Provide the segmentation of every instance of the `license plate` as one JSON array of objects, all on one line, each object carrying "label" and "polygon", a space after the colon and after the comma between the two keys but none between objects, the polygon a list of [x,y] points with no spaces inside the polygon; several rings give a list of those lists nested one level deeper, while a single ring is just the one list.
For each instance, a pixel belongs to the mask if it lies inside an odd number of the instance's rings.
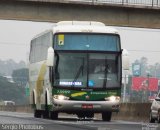
[{"label": "license plate", "polygon": [[92,109],[93,108],[93,104],[82,104],[82,108],[85,109]]}]

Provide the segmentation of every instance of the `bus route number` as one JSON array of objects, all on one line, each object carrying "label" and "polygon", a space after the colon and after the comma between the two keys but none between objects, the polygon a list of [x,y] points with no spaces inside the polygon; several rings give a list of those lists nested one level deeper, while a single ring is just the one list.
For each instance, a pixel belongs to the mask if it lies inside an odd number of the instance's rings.
[{"label": "bus route number", "polygon": [[57,90],[57,93],[62,94],[70,94],[70,91],[68,90]]}]

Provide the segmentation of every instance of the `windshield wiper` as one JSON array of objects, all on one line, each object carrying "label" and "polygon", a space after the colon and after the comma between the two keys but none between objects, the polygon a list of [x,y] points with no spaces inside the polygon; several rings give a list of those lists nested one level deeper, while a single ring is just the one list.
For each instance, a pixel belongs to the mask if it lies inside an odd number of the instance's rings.
[{"label": "windshield wiper", "polygon": [[72,82],[71,88],[72,87],[76,86],[75,85],[75,83],[80,75],[81,71],[83,72],[83,67],[84,69],[83,63],[79,68],[77,72],[73,81]]},{"label": "windshield wiper", "polygon": [[103,88],[105,88],[107,83],[107,76],[108,70],[107,59],[105,59],[105,68],[104,75]]}]

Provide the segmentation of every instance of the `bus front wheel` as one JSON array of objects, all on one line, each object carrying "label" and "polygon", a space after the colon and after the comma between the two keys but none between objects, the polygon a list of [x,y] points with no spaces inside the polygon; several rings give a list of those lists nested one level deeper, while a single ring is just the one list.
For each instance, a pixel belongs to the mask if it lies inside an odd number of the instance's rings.
[{"label": "bus front wheel", "polygon": [[113,112],[104,112],[103,111],[102,116],[103,121],[111,121],[112,113]]}]

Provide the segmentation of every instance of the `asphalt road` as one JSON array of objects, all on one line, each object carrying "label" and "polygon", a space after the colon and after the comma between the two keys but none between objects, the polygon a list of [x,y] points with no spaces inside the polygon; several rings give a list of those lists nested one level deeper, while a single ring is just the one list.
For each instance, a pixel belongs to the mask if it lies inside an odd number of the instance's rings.
[{"label": "asphalt road", "polygon": [[0,130],[160,130],[160,124],[154,123],[156,124],[151,124],[140,122],[134,122],[118,121],[104,122],[99,120],[93,119],[95,120],[78,120],[77,117],[72,116],[59,116],[61,117],[57,120],[53,120],[38,118],[34,118],[32,113],[26,113],[6,112],[0,112]]}]

